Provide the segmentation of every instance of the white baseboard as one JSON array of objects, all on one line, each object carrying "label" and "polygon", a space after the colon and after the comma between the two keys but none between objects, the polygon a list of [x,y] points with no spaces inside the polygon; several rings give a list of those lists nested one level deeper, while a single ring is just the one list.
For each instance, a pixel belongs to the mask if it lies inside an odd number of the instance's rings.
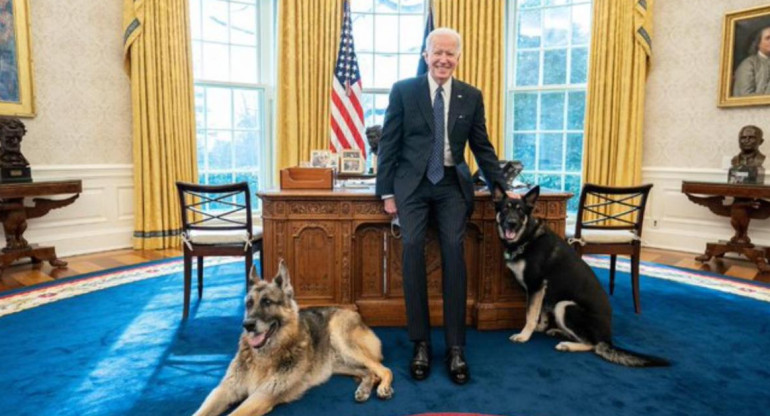
[{"label": "white baseboard", "polygon": [[[132,247],[133,221],[133,165],[50,165],[48,166],[31,166],[34,181],[77,179],[82,180],[83,190],[78,199],[70,205],[53,210],[43,217],[28,220],[28,227],[24,235],[28,242],[44,246],[54,246],[59,257],[126,248]],[[50,199],[62,199],[70,195],[54,195]],[[26,205],[32,205],[30,201],[26,201]]]},{"label": "white baseboard", "polygon": [[[681,185],[683,180],[698,181],[727,182],[727,170],[715,169],[691,169],[647,167],[642,172],[643,182],[654,184],[646,212],[643,236],[644,245],[650,247],[696,253],[702,253],[705,249],[706,243],[729,239],[734,233],[728,218],[711,213],[708,208],[691,202],[681,191]],[[749,235],[755,244],[770,245],[770,220],[752,220],[750,224]]]}]

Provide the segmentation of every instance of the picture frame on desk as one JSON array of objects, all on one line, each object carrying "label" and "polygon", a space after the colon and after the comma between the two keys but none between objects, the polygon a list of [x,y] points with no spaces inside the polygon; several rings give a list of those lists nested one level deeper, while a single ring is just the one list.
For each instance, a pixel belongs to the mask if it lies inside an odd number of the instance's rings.
[{"label": "picture frame on desk", "polygon": [[353,173],[360,174],[364,172],[365,166],[364,160],[359,157],[354,158],[342,158],[340,166],[340,173]]},{"label": "picture frame on desk", "polygon": [[29,11],[28,0],[8,0],[0,9],[0,34],[0,116],[31,117],[35,116],[32,66],[29,25]]}]

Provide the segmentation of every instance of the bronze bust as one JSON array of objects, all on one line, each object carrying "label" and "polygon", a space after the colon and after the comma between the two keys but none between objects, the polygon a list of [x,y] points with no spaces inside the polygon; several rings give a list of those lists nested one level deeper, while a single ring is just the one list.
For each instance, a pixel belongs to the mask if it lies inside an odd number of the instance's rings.
[{"label": "bronze bust", "polygon": [[765,159],[765,155],[759,151],[759,147],[763,142],[763,132],[758,126],[748,125],[740,129],[739,138],[740,153],[732,158],[731,163],[733,167],[743,166],[750,167],[761,167]]},{"label": "bronze bust", "polygon": [[374,154],[376,155],[378,150],[378,146],[382,133],[382,125],[372,125],[374,126],[367,127],[365,131],[366,136],[369,144],[370,149],[370,153]]},{"label": "bronze bust", "polygon": [[728,183],[764,184],[764,172],[763,163],[766,156],[759,151],[759,147],[763,142],[763,132],[759,127],[752,125],[747,125],[740,130],[739,137],[739,146],[741,151],[731,159],[731,167],[728,174]]},{"label": "bronze bust", "polygon": [[26,129],[23,123],[17,118],[1,117],[0,120],[0,182],[31,182],[31,176],[28,160],[21,154],[21,142],[23,137],[26,133]]}]

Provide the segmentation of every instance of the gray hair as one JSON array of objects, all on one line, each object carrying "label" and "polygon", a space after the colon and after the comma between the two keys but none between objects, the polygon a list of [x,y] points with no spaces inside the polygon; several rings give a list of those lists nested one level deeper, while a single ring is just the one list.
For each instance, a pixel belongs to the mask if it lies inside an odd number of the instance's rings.
[{"label": "gray hair", "polygon": [[755,35],[749,47],[749,55],[753,55],[757,53],[759,49],[759,45],[761,41],[763,35],[765,31],[770,30],[770,24],[758,30]]},{"label": "gray hair", "polygon": [[456,30],[446,27],[437,28],[430,32],[426,39],[426,51],[432,50],[432,44],[434,36],[443,35],[449,35],[455,38],[457,45],[457,49],[456,51],[457,55],[460,55],[462,51],[462,39],[460,34]]}]

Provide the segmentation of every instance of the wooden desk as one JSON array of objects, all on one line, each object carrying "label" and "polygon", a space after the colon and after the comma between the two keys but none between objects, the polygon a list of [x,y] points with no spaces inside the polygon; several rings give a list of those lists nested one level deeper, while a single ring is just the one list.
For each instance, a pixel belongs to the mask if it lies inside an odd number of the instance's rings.
[{"label": "wooden desk", "polygon": [[[54,247],[40,247],[34,244],[30,245],[22,235],[27,227],[27,219],[41,217],[53,209],[59,208],[73,203],[82,191],[82,184],[80,180],[69,180],[67,181],[54,181],[23,183],[0,183],[0,221],[2,221],[6,239],[6,244],[0,255],[0,275],[3,269],[19,258],[30,257],[33,263],[48,261],[54,267],[65,267],[67,263],[57,258]],[[66,199],[56,200],[46,199],[37,197],[57,194],[75,194]],[[34,206],[24,206],[24,197],[33,197]]]},{"label": "wooden desk", "polygon": [[[369,188],[322,191],[271,191],[259,193],[263,206],[263,251],[266,276],[271,277],[276,273],[279,258],[286,259],[297,299],[301,306],[320,305],[335,305],[357,309],[371,326],[401,326],[406,324],[401,275],[401,242],[390,233],[390,217],[384,212],[382,200]],[[487,192],[476,194],[474,213],[469,222],[465,242],[465,253],[468,272],[468,323],[482,329],[512,328],[523,326],[525,313],[525,295],[503,263],[503,249],[496,232],[494,206]],[[441,268],[440,254],[435,232],[429,231],[427,238],[426,256],[431,324],[438,325],[442,323]],[[550,227],[563,237],[566,223],[566,205],[571,193],[548,193],[543,191],[534,214],[545,219]]]},{"label": "wooden desk", "polygon": [[[749,184],[737,184],[683,181],[681,190],[691,201],[704,206],[717,215],[730,217],[730,222],[736,233],[729,241],[721,240],[715,243],[708,243],[704,254],[695,258],[702,262],[708,261],[713,257],[720,257],[729,252],[734,252],[745,256],[755,263],[760,271],[765,272],[770,270],[767,260],[770,253],[770,248],[754,245],[748,235],[748,228],[751,219],[765,219],[770,217],[770,186]],[[727,197],[735,198],[731,204],[724,204]],[[703,198],[694,195],[707,195]]]}]

